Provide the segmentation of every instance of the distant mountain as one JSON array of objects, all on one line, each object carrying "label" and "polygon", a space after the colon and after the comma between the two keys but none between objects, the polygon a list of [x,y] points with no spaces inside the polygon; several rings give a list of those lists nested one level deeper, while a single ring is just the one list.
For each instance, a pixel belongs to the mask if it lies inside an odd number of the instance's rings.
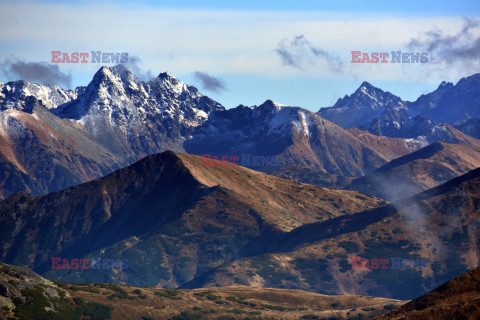
[{"label": "distant mountain", "polygon": [[29,107],[26,99],[30,96],[34,97],[38,100],[42,100],[43,105],[48,109],[52,109],[58,106],[71,101],[75,99],[85,91],[85,87],[79,87],[74,90],[65,90],[55,85],[42,85],[31,83],[22,80],[5,83],[0,83],[0,111],[12,109],[29,112]]},{"label": "distant mountain", "polygon": [[[421,142],[395,141],[382,138],[385,142],[379,150],[374,149],[381,144],[364,143],[353,134],[307,110],[297,107],[292,107],[278,104],[269,100],[259,106],[249,107],[241,105],[236,108],[213,112],[207,121],[195,130],[192,138],[184,143],[185,150],[189,153],[201,155],[208,154],[220,157],[224,155],[231,156],[238,156],[241,161],[243,155],[252,155],[264,157],[275,157],[278,163],[274,165],[254,165],[247,162],[241,164],[256,170],[275,173],[288,171],[295,176],[300,177],[307,170],[313,170],[321,174],[331,174],[341,176],[353,177],[365,174],[392,159],[392,153],[403,154],[416,150],[423,145]],[[288,170],[281,169],[285,166],[290,166]],[[404,145],[398,148],[399,144]]]},{"label": "distant mountain", "polygon": [[357,90],[350,96],[347,95],[343,98],[339,98],[333,107],[319,109],[318,115],[337,124],[344,128],[363,127],[371,123],[373,120],[378,118],[383,120],[398,121],[408,116],[408,109],[407,104],[398,97],[390,93],[375,87],[367,82],[363,82]]},{"label": "distant mountain", "polygon": [[[415,139],[393,138],[377,135],[355,128],[350,128],[346,130],[364,145],[378,152],[388,159],[392,160],[415,151],[428,145],[428,142],[422,139]],[[469,140],[464,140],[465,144],[474,145],[480,145],[480,142],[470,138]]]},{"label": "distant mountain", "polygon": [[[382,152],[391,153],[399,144],[392,145],[391,150],[378,152],[373,148],[362,145],[352,134],[304,109],[282,106],[271,101],[253,108],[241,106],[231,110],[225,110],[220,104],[200,94],[196,88],[183,83],[167,72],[146,83],[139,81],[123,64],[111,68],[101,67],[89,85],[72,90],[64,90],[54,86],[42,86],[21,81],[1,84],[0,106],[1,128],[0,142],[5,147],[0,150],[0,199],[20,191],[26,191],[34,195],[41,195],[96,178],[132,163],[145,156],[168,149],[217,156],[255,157],[265,164],[274,156],[276,165],[269,168],[264,165],[251,165],[250,168],[325,186],[343,186],[352,180],[343,176],[359,177],[393,159]],[[422,141],[408,143],[408,148],[401,148],[393,153],[402,155],[423,146]],[[28,156],[35,153],[42,153],[36,157]]]},{"label": "distant mountain", "polygon": [[167,72],[146,83],[140,81],[122,65],[109,68],[101,67],[87,87],[79,87],[74,91],[61,89],[56,86],[45,86],[19,81],[0,84],[0,178],[0,200],[18,191],[26,191],[34,195],[41,195],[96,178],[132,163],[147,155],[168,149],[183,150],[181,144],[191,133],[194,128],[203,122],[213,110],[223,110],[223,106],[200,94],[196,88],[186,85]]},{"label": "distant mountain", "polygon": [[420,96],[415,102],[409,104],[409,109],[412,114],[418,114],[437,123],[445,123],[453,125],[462,123],[469,119],[480,117],[480,72],[471,76],[463,78],[455,85],[451,83],[442,82],[436,90],[429,94]]},{"label": "distant mountain", "polygon": [[[355,93],[342,99],[332,108],[322,109],[320,115],[332,118],[346,126],[355,125],[371,133],[367,135],[361,131],[347,130],[305,109],[280,105],[269,100],[259,106],[249,107],[241,106],[227,110],[218,103],[200,93],[197,89],[182,82],[166,71],[148,82],[139,81],[123,64],[108,68],[104,67],[99,69],[88,86],[66,91],[56,86],[45,86],[19,81],[0,84],[0,178],[0,200],[20,191],[41,195],[94,179],[130,164],[150,154],[170,150],[214,157],[232,157],[242,166],[302,182],[340,188],[350,183],[353,179],[367,174],[395,158],[417,150],[435,141],[479,146],[480,142],[450,126],[435,123],[422,117],[420,103],[416,109],[420,114],[414,115],[408,103],[365,82]],[[440,91],[422,100],[440,101],[441,92],[450,90],[450,85],[444,85]],[[474,90],[475,86],[466,85],[477,79],[473,76],[462,82],[461,87]],[[402,139],[388,139],[395,136]]]},{"label": "distant mountain", "polygon": [[365,82],[351,95],[338,100],[333,107],[319,109],[318,114],[324,118],[334,122],[345,128],[356,127],[377,135],[406,138],[417,138],[421,137],[430,143],[441,141],[449,143],[458,143],[457,131],[446,124],[452,125],[461,123],[471,118],[476,118],[480,116],[480,74],[476,74],[469,77],[463,78],[455,85],[451,83],[442,82],[436,90],[428,94],[420,96],[415,102],[404,101],[389,92],[384,91]]},{"label": "distant mountain", "polygon": [[378,315],[392,308],[404,305],[404,301],[366,296],[346,295],[328,296],[297,290],[290,290],[255,288],[241,286],[221,288],[214,288],[207,290],[168,290],[152,287],[135,287],[105,283],[84,284],[54,283],[41,277],[30,270],[16,266],[0,263],[0,319],[20,319],[24,320],[45,319],[59,319],[78,320],[87,318],[100,320],[107,319],[167,319],[171,320],[184,319],[212,319],[207,316],[213,314],[215,319],[253,319],[247,315],[268,319],[299,318],[308,319],[314,317],[334,316],[338,318],[372,316]]},{"label": "distant mountain", "polygon": [[53,112],[62,118],[72,119],[99,141],[113,151],[127,159],[136,160],[140,157],[161,151],[166,147],[181,150],[180,143],[188,137],[193,129],[203,123],[211,112],[224,109],[220,104],[200,94],[196,88],[181,82],[169,73],[163,73],[146,83],[141,82],[123,64],[111,68],[103,67],[96,73],[92,81],[86,88],[83,94],[76,99],[57,107]]},{"label": "distant mountain", "polygon": [[479,145],[477,140],[461,132],[451,125],[445,124],[439,124],[418,115],[417,116],[405,118],[402,120],[392,122],[388,121],[383,122],[379,119],[374,119],[369,126],[360,127],[368,131],[373,134],[382,136],[408,138],[427,143],[441,142],[452,143],[463,143],[469,145]]},{"label": "distant mountain", "polygon": [[[187,288],[222,286],[240,283],[252,286],[300,289],[326,294],[337,293],[347,293],[364,294],[403,299],[412,299],[424,294],[446,281],[479,266],[480,247],[478,242],[480,219],[480,167],[437,187],[400,201],[362,212],[330,219],[326,221],[304,225],[287,232],[263,232],[242,251],[239,258],[210,271],[194,279],[182,287]],[[386,259],[381,266],[380,259]]]},{"label": "distant mountain", "polygon": [[373,319],[379,320],[395,319],[416,320],[441,319],[480,319],[480,267],[448,281],[432,291],[420,297],[413,300],[399,308],[382,315]]},{"label": "distant mountain", "polygon": [[[177,287],[213,268],[234,259],[245,246],[262,232],[278,232],[289,231],[304,224],[321,221],[378,206],[386,202],[377,198],[363,195],[352,191],[330,190],[290,181],[223,162],[214,166],[204,166],[202,157],[167,152],[147,157],[130,166],[95,180],[38,198],[22,193],[10,197],[0,204],[0,259],[8,263],[30,267],[51,279],[75,282],[118,282],[146,286]],[[70,259],[97,258],[128,260],[128,269],[119,272],[111,269],[103,270],[52,270],[52,256]]]},{"label": "distant mountain", "polygon": [[363,177],[355,179],[350,185],[345,188],[377,196],[390,201],[398,200],[400,199],[434,187],[476,168],[480,167],[480,147],[474,147],[461,144],[449,144],[441,142],[437,142],[424,148],[393,160]]},{"label": "distant mountain", "polygon": [[459,125],[455,125],[455,128],[464,133],[475,138],[480,139],[480,118],[472,118]]},{"label": "distant mountain", "polygon": [[22,103],[21,111],[15,108],[11,108],[0,112],[0,198],[5,198],[16,192],[25,191],[34,195],[40,195],[93,179],[127,164],[126,160],[119,157],[94,139],[80,127],[68,120],[61,119],[52,114],[43,103],[32,96],[28,96]]}]

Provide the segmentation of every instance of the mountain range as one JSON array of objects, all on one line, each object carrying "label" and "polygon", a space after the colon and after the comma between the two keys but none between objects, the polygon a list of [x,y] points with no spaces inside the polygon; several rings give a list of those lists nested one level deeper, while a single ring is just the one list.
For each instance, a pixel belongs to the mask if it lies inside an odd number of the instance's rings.
[{"label": "mountain range", "polygon": [[339,99],[332,107],[323,108],[318,111],[319,115],[345,128],[357,127],[377,135],[382,135],[390,137],[415,138],[423,138],[430,143],[440,141],[451,143],[455,143],[459,140],[457,136],[458,132],[452,125],[456,125],[458,129],[463,129],[462,124],[468,120],[480,118],[480,73],[462,79],[455,85],[443,81],[434,92],[422,95],[414,102],[404,101],[399,97],[375,87],[367,82],[363,82],[359,88],[352,94]]},{"label": "mountain range", "polygon": [[[70,90],[18,81],[0,84],[0,201],[0,261],[32,269],[43,277],[60,282],[53,284],[4,264],[0,269],[9,279],[0,283],[0,294],[12,296],[0,303],[11,310],[15,292],[18,309],[28,313],[34,304],[53,298],[53,308],[75,308],[77,314],[95,307],[106,312],[119,307],[140,317],[156,297],[199,304],[192,316],[184,303],[167,306],[154,316],[217,319],[216,315],[198,312],[218,301],[223,318],[240,307],[239,316],[258,315],[281,317],[276,311],[291,311],[285,318],[318,319],[322,316],[361,320],[359,308],[371,316],[432,291],[423,298],[391,313],[395,318],[425,313],[422,308],[444,303],[454,292],[434,288],[480,265],[480,194],[479,85],[480,73],[460,80],[456,85],[444,82],[436,90],[409,103],[364,81],[355,93],[338,100],[333,107],[321,109],[318,113],[268,100],[257,106],[244,106],[228,109],[166,72],[147,82],[141,81],[123,65],[100,68],[87,86]],[[317,294],[347,296],[328,308],[323,302],[315,307],[300,296],[318,298]],[[40,297],[40,288],[18,283],[10,277],[14,272],[43,283],[49,291]],[[394,299],[365,303],[358,294]],[[76,298],[64,304],[57,304],[68,292]],[[268,308],[280,299],[287,299],[285,305]],[[122,305],[122,299],[134,300],[131,308]],[[292,309],[295,300],[306,309]],[[173,315],[181,309],[186,315]],[[102,305],[90,305],[97,299]],[[138,296],[145,289],[145,299]]]},{"label": "mountain range", "polygon": [[[307,167],[325,173],[351,177],[360,176],[393,158],[389,151],[397,145],[389,140],[390,148],[376,150],[373,145],[367,145],[357,138],[353,134],[307,110],[297,107],[292,107],[281,105],[269,100],[259,106],[249,107],[241,106],[227,110],[214,111],[204,125],[196,128],[191,138],[184,143],[185,150],[189,153],[195,154],[232,155],[253,155],[274,156],[278,162],[273,165],[263,165],[257,166],[247,163],[243,165],[260,171],[267,170],[274,171],[286,165],[291,165]],[[403,148],[396,151],[407,153],[418,148],[420,144],[403,142]]]},{"label": "mountain range", "polygon": [[[142,286],[179,287],[190,288],[241,285],[307,290],[325,294],[356,293],[400,299],[411,299],[478,265],[479,250],[478,215],[480,168],[417,195],[389,204],[382,200],[352,191],[327,189],[291,181],[224,162],[214,166],[203,167],[201,157],[168,151],[144,159],[130,166],[99,179],[38,198],[19,193],[0,203],[1,260],[9,263],[30,267],[48,278],[71,282],[114,282]],[[427,259],[429,264],[422,269],[352,270],[352,259],[357,256],[372,259],[399,257],[403,259]],[[110,269],[59,270],[52,267],[52,256],[67,259],[93,259],[97,257],[128,261],[128,269],[119,271]]]},{"label": "mountain range", "polygon": [[196,126],[204,122],[211,111],[223,108],[220,104],[200,94],[196,88],[186,85],[168,73],[163,73],[147,83],[140,82],[125,66],[119,65],[111,68],[101,67],[88,86],[78,88],[74,91],[60,89],[56,86],[42,86],[21,81],[0,84],[0,142],[2,146],[0,153],[0,172],[1,180],[0,197],[4,198],[18,191],[26,191],[35,195],[41,195],[100,177],[149,155],[166,149],[183,150],[181,144]]},{"label": "mountain range", "polygon": [[[249,161],[241,161],[244,166],[283,177],[327,187],[346,187],[353,179],[366,175],[389,161],[417,150],[433,142],[439,141],[479,146],[479,141],[457,130],[473,133],[472,125],[466,127],[435,123],[422,117],[427,113],[410,111],[423,110],[420,101],[437,101],[439,106],[444,105],[442,91],[454,90],[455,94],[473,98],[467,103],[477,106],[476,75],[464,79],[455,86],[443,84],[432,94],[419,98],[414,106],[391,94],[364,82],[355,93],[338,101],[333,108],[320,109],[320,116],[299,107],[288,107],[269,100],[259,106],[248,107],[242,106],[227,110],[218,103],[200,93],[197,89],[182,82],[166,71],[148,82],[139,81],[124,65],[100,68],[88,86],[70,90],[18,81],[0,84],[0,177],[0,199],[24,190],[34,195],[42,195],[102,176],[139,160],[143,157],[168,149],[200,155],[207,154],[215,157],[232,156],[241,159],[254,156],[265,160],[255,165]],[[354,125],[373,134],[367,135],[357,129],[342,129]],[[265,165],[271,157],[275,158],[274,165]],[[380,124],[381,130],[375,129],[374,123]]]}]

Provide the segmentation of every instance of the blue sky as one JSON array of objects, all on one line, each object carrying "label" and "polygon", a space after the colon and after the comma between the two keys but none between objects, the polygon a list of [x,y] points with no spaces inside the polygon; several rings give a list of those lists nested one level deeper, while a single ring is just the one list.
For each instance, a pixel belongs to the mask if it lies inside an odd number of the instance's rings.
[{"label": "blue sky", "polygon": [[[351,0],[347,1],[343,0],[299,0],[295,1],[287,0],[269,0],[265,1],[253,0],[245,0],[241,1],[235,0],[205,0],[201,1],[189,0],[180,1],[176,0],[140,0],[134,2],[155,7],[169,8],[208,9],[257,10],[277,10],[292,11],[301,10],[359,12],[377,12],[401,14],[415,14],[423,16],[428,15],[469,15],[479,13],[479,5],[477,1],[470,0],[448,1],[444,0],[438,1],[427,1],[409,0],[395,1],[375,0],[363,1]],[[52,3],[76,3],[80,2],[91,3],[95,1],[48,1]],[[131,3],[134,1],[124,0],[114,2]]]},{"label": "blue sky", "polygon": [[[58,50],[69,53],[96,50],[104,52],[128,52],[130,57],[138,59],[138,63],[130,65],[145,80],[167,70],[183,81],[198,87],[200,91],[228,107],[240,105],[257,105],[269,98],[283,104],[301,106],[316,112],[320,107],[332,106],[337,99],[351,93],[365,80],[406,100],[414,100],[421,94],[431,92],[444,80],[456,83],[460,78],[480,72],[480,49],[477,55],[475,45],[480,36],[480,3],[476,1],[299,1],[170,1],[1,1],[0,6],[0,44],[0,82],[18,80],[19,73],[12,72],[12,64],[25,62],[50,64],[49,68],[57,67],[62,76],[71,77],[70,86],[87,85],[101,64],[51,64],[51,50]],[[354,49],[369,53],[397,51],[429,53],[429,64],[351,64],[351,53]],[[219,81],[220,87],[212,87],[194,73],[199,72]]]}]

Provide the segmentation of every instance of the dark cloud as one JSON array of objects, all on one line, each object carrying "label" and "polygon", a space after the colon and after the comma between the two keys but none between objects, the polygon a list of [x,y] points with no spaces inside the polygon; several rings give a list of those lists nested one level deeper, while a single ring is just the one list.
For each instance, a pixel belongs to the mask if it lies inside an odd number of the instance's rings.
[{"label": "dark cloud", "polygon": [[445,35],[439,30],[432,30],[425,33],[421,38],[411,39],[408,45],[409,49],[428,53],[431,61],[435,63],[451,65],[453,63],[467,64],[476,61],[480,61],[480,36],[473,36],[472,31],[480,28],[480,20],[471,19],[465,18],[463,28],[453,35]]},{"label": "dark cloud", "polygon": [[200,82],[203,89],[217,93],[218,93],[226,89],[224,81],[216,77],[210,75],[204,72],[196,71],[194,74],[195,79]]},{"label": "dark cloud", "polygon": [[343,72],[343,63],[339,57],[324,50],[314,47],[303,35],[293,36],[292,40],[283,39],[275,50],[281,60],[282,64],[300,69],[304,69],[309,65],[315,65],[320,61],[325,63],[333,72]]},{"label": "dark cloud", "polygon": [[141,61],[141,59],[137,56],[133,55],[129,55],[128,58],[128,62],[124,64],[129,70],[131,72],[140,80],[146,82],[154,78],[154,77],[150,69],[146,71],[145,71],[140,67]]},{"label": "dark cloud", "polygon": [[58,65],[42,62],[28,62],[20,60],[8,59],[5,62],[0,64],[0,68],[5,77],[12,80],[22,80],[48,85],[57,85],[62,87],[71,88],[72,75],[61,72]]}]

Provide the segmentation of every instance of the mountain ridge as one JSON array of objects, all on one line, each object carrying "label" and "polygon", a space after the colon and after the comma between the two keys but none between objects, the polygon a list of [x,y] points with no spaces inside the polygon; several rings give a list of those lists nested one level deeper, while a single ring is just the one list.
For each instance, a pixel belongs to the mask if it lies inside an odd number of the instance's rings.
[{"label": "mountain ridge", "polygon": [[426,147],[406,155],[397,158],[376,169],[365,176],[355,179],[345,188],[349,190],[354,190],[378,196],[390,201],[397,200],[434,187],[476,168],[480,166],[480,148],[476,147],[459,144],[450,144],[442,142],[436,142]]},{"label": "mountain ridge", "polygon": [[337,123],[345,128],[355,127],[377,135],[382,135],[391,137],[416,138],[423,135],[430,143],[438,141],[453,143],[456,135],[452,128],[441,124],[458,125],[472,118],[480,118],[480,96],[479,85],[480,74],[474,74],[461,79],[454,85],[445,81],[440,84],[437,89],[427,94],[420,95],[415,102],[404,101],[399,97],[375,87],[367,82],[363,82],[355,92],[340,99],[332,107],[322,108],[317,112],[320,116]]},{"label": "mountain ridge", "polygon": [[[40,86],[22,81],[0,85],[1,132],[4,149],[0,150],[0,176],[6,177],[0,185],[0,200],[20,190],[40,195],[93,179],[135,162],[145,156],[169,149],[201,155],[244,157],[253,156],[264,160],[274,158],[276,165],[247,165],[253,169],[308,183],[339,188],[346,186],[354,179],[367,174],[395,158],[417,150],[431,142],[440,141],[480,146],[480,142],[448,125],[440,125],[419,116],[407,119],[402,116],[408,106],[391,94],[364,82],[356,92],[359,97],[344,98],[356,100],[361,108],[372,109],[365,101],[373,101],[388,120],[387,128],[380,123],[368,127],[370,135],[351,129],[347,130],[303,108],[286,106],[267,100],[259,106],[247,107],[242,105],[228,110],[193,87],[183,83],[167,71],[146,82],[139,81],[123,64],[108,68],[100,68],[88,86],[69,91],[53,86]],[[26,155],[42,149],[42,161],[33,164]],[[403,137],[389,139],[386,135]],[[70,159],[74,163],[71,167],[66,159]],[[384,113],[385,105],[390,111]],[[111,158],[105,164],[105,157]]]},{"label": "mountain ridge", "polygon": [[[480,167],[436,187],[423,192],[383,206],[310,224],[303,225],[288,232],[267,233],[257,238],[245,248],[250,251],[239,258],[209,271],[186,284],[183,288],[221,286],[237,283],[245,283],[264,287],[295,288],[328,294],[333,292],[370,294],[405,299],[412,299],[433,289],[442,283],[478,266],[480,262],[479,242],[480,236],[477,229],[479,211]],[[353,261],[359,257],[368,261],[375,259],[403,259],[415,261],[422,259],[428,263],[423,267],[396,268],[392,264],[386,268],[367,267],[356,269]]]},{"label": "mountain ridge", "polygon": [[[359,211],[383,204],[383,200],[352,191],[332,190],[294,182],[224,162],[216,166],[203,166],[201,157],[168,151],[149,156],[127,167],[116,171],[104,177],[40,197],[34,197],[24,194],[16,194],[0,203],[0,257],[3,261],[31,267],[50,278],[72,280],[76,282],[97,281],[101,277],[113,281],[174,287],[236,256],[240,249],[263,230],[290,230],[301,225]],[[91,258],[99,255],[119,259],[131,259],[128,270],[117,274],[110,271],[98,272],[87,270],[80,272],[67,272],[63,270],[51,270],[51,256]],[[145,259],[146,263],[140,263],[138,259]]]}]

